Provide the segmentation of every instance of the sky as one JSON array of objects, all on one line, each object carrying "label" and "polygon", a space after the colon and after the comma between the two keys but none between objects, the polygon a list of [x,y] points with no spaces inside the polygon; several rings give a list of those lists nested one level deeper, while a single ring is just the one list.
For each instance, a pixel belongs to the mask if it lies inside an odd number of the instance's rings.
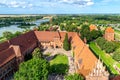
[{"label": "sky", "polygon": [[120,13],[120,0],[0,0],[0,14],[97,14],[95,13],[100,14],[105,13],[109,14],[109,13],[113,14],[117,14]]}]

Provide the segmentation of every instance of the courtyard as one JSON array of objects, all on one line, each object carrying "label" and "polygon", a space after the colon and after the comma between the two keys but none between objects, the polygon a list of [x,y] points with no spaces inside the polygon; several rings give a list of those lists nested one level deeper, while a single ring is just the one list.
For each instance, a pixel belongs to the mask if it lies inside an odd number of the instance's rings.
[{"label": "courtyard", "polygon": [[68,74],[72,74],[75,73],[74,60],[72,54],[72,52],[70,51],[65,51],[65,50],[61,48],[56,48],[58,49],[47,49],[43,51],[43,55],[47,55],[46,60],[48,60],[50,63],[50,71],[51,71],[49,76],[49,80],[59,80],[57,79],[62,80],[64,79],[64,75]]}]

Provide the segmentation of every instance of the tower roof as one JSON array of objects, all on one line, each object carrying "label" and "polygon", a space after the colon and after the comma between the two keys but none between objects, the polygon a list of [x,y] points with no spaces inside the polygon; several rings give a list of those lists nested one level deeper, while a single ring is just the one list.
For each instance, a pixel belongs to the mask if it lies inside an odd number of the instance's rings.
[{"label": "tower roof", "polygon": [[95,30],[97,30],[97,27],[94,25],[92,24],[89,26],[90,30],[90,31]]},{"label": "tower roof", "polygon": [[113,27],[107,27],[105,31],[106,32],[110,33],[114,33],[114,29],[111,28]]}]

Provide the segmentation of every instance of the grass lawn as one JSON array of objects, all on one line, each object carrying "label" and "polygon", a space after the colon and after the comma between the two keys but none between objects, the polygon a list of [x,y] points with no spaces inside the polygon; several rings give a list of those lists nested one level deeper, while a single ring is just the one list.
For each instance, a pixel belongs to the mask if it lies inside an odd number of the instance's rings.
[{"label": "grass lawn", "polygon": [[50,70],[51,72],[50,73],[65,74],[68,72],[68,59],[66,55],[61,55],[59,54],[55,56],[53,60],[50,61]]},{"label": "grass lawn", "polygon": [[116,66],[120,68],[120,63],[119,63],[113,59],[110,55],[107,54],[99,48],[97,46],[95,43],[96,42],[91,42],[90,45],[91,50],[93,51],[96,56],[100,56],[100,57],[103,61],[105,65],[106,65],[108,70],[113,74],[118,74],[117,69],[116,71],[113,66],[116,62],[117,64],[115,65],[118,65]]}]

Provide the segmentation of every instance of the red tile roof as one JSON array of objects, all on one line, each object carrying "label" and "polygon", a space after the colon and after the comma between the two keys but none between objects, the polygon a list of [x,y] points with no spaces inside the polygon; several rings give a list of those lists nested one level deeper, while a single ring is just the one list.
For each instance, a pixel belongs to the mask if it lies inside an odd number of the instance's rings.
[{"label": "red tile roof", "polygon": [[37,39],[34,33],[34,31],[30,31],[30,32],[24,34],[10,40],[10,44],[15,45],[19,45],[20,47],[21,52],[22,54],[26,53],[26,52],[31,45],[37,42]]},{"label": "red tile roof", "polygon": [[8,48],[9,48],[10,45],[8,41],[5,42],[0,44],[0,52]]},{"label": "red tile roof", "polygon": [[62,43],[65,37],[66,33],[68,33],[68,38],[71,39],[72,39],[72,37],[77,33],[73,32],[60,32],[46,31],[35,31],[35,33],[37,37],[38,40],[41,41],[54,41],[54,38],[60,38],[61,42],[62,40]]},{"label": "red tile roof", "polygon": [[35,31],[35,34],[36,36],[39,41],[54,41],[54,38],[60,38],[58,32],[54,32],[46,31]]},{"label": "red tile roof", "polygon": [[1,66],[8,62],[16,56],[17,57],[21,56],[21,51],[24,56],[23,52],[24,54],[29,48],[30,47],[35,43],[37,43],[37,39],[35,35],[34,31],[30,31],[30,32],[23,34],[17,37],[10,40],[9,42],[7,41],[1,44],[0,45],[0,66]]},{"label": "red tile roof", "polygon": [[60,34],[61,40],[63,43],[66,33],[68,33],[68,37],[69,41],[71,41],[73,37],[74,37],[76,33],[74,32],[59,32]]},{"label": "red tile roof", "polygon": [[[78,70],[79,73],[85,76],[87,75],[92,71],[96,64],[97,60],[97,58],[95,56],[90,50],[86,44],[82,41],[78,35],[77,35],[73,38],[72,43],[72,47],[76,46],[75,47],[75,49],[73,49],[74,52],[74,56],[75,60],[80,66]],[[80,59],[81,61],[79,64]]]},{"label": "red tile roof", "polygon": [[1,52],[0,53],[0,67],[7,63],[8,62],[12,59],[15,58],[15,53],[13,49],[14,48],[9,48]]},{"label": "red tile roof", "polygon": [[94,25],[92,24],[88,27],[90,27],[90,31],[95,30],[97,30],[97,27]]},{"label": "red tile roof", "polygon": [[105,31],[105,32],[110,33],[114,33],[114,29],[111,28],[113,27],[107,27]]}]

